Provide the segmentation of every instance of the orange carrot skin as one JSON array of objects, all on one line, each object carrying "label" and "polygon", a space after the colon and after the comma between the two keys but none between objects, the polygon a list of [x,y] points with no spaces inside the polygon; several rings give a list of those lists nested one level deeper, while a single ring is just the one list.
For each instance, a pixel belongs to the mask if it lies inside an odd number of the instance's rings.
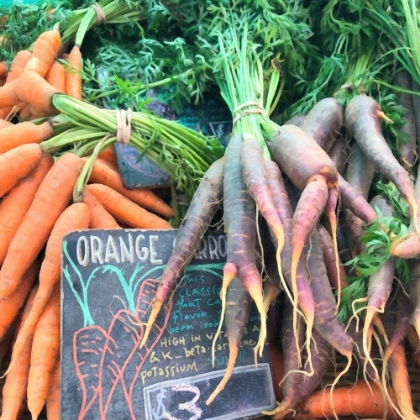
[{"label": "orange carrot skin", "polygon": [[98,156],[98,159],[105,161],[110,165],[115,168],[118,168],[117,155],[116,156],[115,146],[111,144],[101,151]]},{"label": "orange carrot skin", "polygon": [[81,75],[82,67],[82,55],[79,46],[74,45],[68,55],[68,60],[70,67],[66,72],[65,83],[65,93],[68,95],[80,100],[82,99],[82,79]]},{"label": "orange carrot skin", "polygon": [[[30,69],[36,69],[37,73],[43,78],[47,73],[51,66],[58,52],[61,45],[61,38],[60,33],[57,29],[53,29],[48,31],[44,31],[36,40],[34,44],[33,52],[33,56],[26,66],[25,70]],[[36,62],[32,65],[31,61]]]},{"label": "orange carrot skin", "polygon": [[0,144],[0,155],[21,145],[33,143],[39,143],[50,138],[53,134],[53,129],[48,121],[38,125],[28,121],[24,121],[1,129],[0,134],[1,141]]},{"label": "orange carrot skin", "polygon": [[26,144],[15,148],[1,155],[0,156],[0,197],[4,196],[9,191],[22,179],[28,175],[39,163],[43,155],[43,152],[38,144]]},{"label": "orange carrot skin", "polygon": [[92,194],[89,191],[85,190],[83,192],[83,201],[87,206],[89,210],[90,216],[90,220],[89,227],[93,229],[121,229],[113,216],[106,210],[98,199]]},{"label": "orange carrot skin", "polygon": [[30,292],[37,277],[40,265],[38,261],[34,261],[30,268],[23,275],[20,288],[7,299],[0,300],[0,309],[1,313],[0,322],[0,340],[2,339],[17,316],[20,310],[23,306]]},{"label": "orange carrot skin", "polygon": [[9,121],[4,119],[0,119],[0,130],[4,128],[9,127],[13,125],[13,123]]},{"label": "orange carrot skin", "polygon": [[27,393],[28,407],[33,419],[37,419],[38,416],[45,404],[51,382],[50,379],[59,356],[60,342],[60,306],[59,289],[57,286],[41,316],[34,332],[33,339],[28,380]]},{"label": "orange carrot skin", "polygon": [[172,208],[150,190],[144,189],[125,189],[121,176],[117,170],[111,167],[108,163],[101,159],[96,159],[90,177],[90,183],[98,183],[106,185],[112,188],[140,206],[146,209],[156,213],[164,217],[169,218],[173,216],[173,212]]},{"label": "orange carrot skin", "polygon": [[14,357],[18,357],[24,347],[25,343],[32,334],[55,287],[59,284],[61,268],[62,241],[65,235],[73,231],[87,229],[89,226],[89,221],[90,217],[88,207],[83,203],[73,203],[63,211],[57,220],[52,230],[46,245],[45,254],[41,266],[39,274],[39,285],[32,309],[26,319],[21,326],[18,333],[14,347]]},{"label": "orange carrot skin", "polygon": [[121,220],[122,222],[127,223],[130,227],[135,228],[164,229],[173,229],[167,221],[156,215],[149,212],[112,188],[102,184],[88,184],[85,189],[95,196],[109,213],[114,216],[117,221]]},{"label": "orange carrot skin", "polygon": [[30,71],[26,69],[16,82],[18,82],[16,86],[16,94],[21,102],[31,105],[36,110],[43,113],[43,115],[50,116],[58,114],[58,112],[52,104],[52,99],[53,95],[60,92],[56,88],[52,86],[34,70]]},{"label": "orange carrot skin", "polygon": [[53,164],[53,159],[50,154],[44,153],[37,167],[26,177],[20,181],[5,195],[0,203],[0,266],[3,262],[9,246],[17,230],[20,223],[29,209],[39,186]]},{"label": "orange carrot skin", "polygon": [[[24,350],[17,359],[15,364],[8,371],[2,393],[3,397],[2,402],[2,411],[1,420],[15,420],[20,417],[20,415],[26,401],[28,377],[29,373],[32,345],[32,337],[29,337],[24,347]],[[22,322],[25,319],[31,307],[37,289],[33,288],[31,293],[26,303],[22,318]]]},{"label": "orange carrot skin", "polygon": [[10,68],[8,74],[6,83],[9,83],[18,78],[22,74],[27,63],[32,56],[32,52],[28,50],[19,50],[16,54],[11,63]]},{"label": "orange carrot skin", "polygon": [[[324,390],[322,389],[312,394],[305,402],[295,418],[298,420],[303,419],[314,419],[333,418],[335,415],[343,417],[349,416],[351,417],[356,416],[359,418],[382,418],[385,411],[385,405],[381,391],[378,386],[372,383],[368,385],[365,381],[361,380],[348,387],[338,387],[333,389],[333,407],[330,403],[330,391],[328,388]],[[399,418],[393,410],[388,410],[387,420],[396,420]],[[393,390],[390,388],[390,394],[395,402]]]},{"label": "orange carrot skin", "polygon": [[52,229],[57,219],[68,205],[72,197],[74,186],[84,164],[81,158],[72,153],[63,153],[56,161],[41,183],[29,209],[12,240],[0,271],[0,299],[8,298],[19,285],[19,279],[39,253],[47,240]]},{"label": "orange carrot skin", "polygon": [[47,416],[48,420],[60,420],[61,416],[60,408],[61,392],[61,366],[60,359],[58,359],[55,367],[51,377],[50,387],[48,391],[46,402],[46,406]]},{"label": "orange carrot skin", "polygon": [[343,124],[344,114],[343,106],[334,98],[325,98],[316,103],[303,120],[299,126],[304,131],[314,138],[314,139],[322,149],[328,152],[331,148],[340,131]]},{"label": "orange carrot skin", "polygon": [[55,60],[48,71],[44,79],[60,93],[65,93],[65,85],[66,73],[63,65],[59,61]]}]

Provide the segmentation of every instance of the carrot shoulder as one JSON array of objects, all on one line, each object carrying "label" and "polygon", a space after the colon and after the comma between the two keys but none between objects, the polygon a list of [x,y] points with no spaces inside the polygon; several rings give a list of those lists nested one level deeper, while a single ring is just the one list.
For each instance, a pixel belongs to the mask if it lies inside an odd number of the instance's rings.
[{"label": "carrot shoulder", "polygon": [[98,199],[108,212],[112,214],[117,221],[121,220],[125,223],[134,228],[159,229],[173,229],[167,221],[156,215],[146,210],[112,188],[105,185],[96,183],[87,185],[86,189]]},{"label": "carrot shoulder", "polygon": [[64,153],[58,158],[41,183],[30,207],[11,242],[0,272],[0,298],[6,298],[11,295],[18,286],[22,275],[35,259],[46,242],[57,219],[68,205],[72,197],[74,186],[84,164],[81,158],[72,153]]},{"label": "carrot shoulder", "polygon": [[5,127],[0,130],[0,155],[20,145],[32,143],[39,143],[51,137],[53,133],[53,129],[48,121],[38,125],[28,121],[22,122]]},{"label": "carrot shoulder", "polygon": [[53,159],[51,155],[45,153],[38,165],[30,174],[18,182],[3,198],[0,203],[0,266],[3,262],[9,246],[20,224],[30,207],[39,186],[53,164]]},{"label": "carrot shoulder", "polygon": [[100,183],[108,186],[112,188],[140,206],[168,218],[173,216],[173,209],[160,198],[155,195],[151,190],[143,189],[128,189],[124,187],[121,176],[118,171],[113,168],[105,161],[101,159],[96,159],[90,177],[90,183]]},{"label": "carrot shoulder", "polygon": [[43,152],[38,144],[27,144],[15,148],[1,155],[0,156],[0,197],[4,196],[9,191],[22,179],[28,175],[39,163],[43,155]]}]

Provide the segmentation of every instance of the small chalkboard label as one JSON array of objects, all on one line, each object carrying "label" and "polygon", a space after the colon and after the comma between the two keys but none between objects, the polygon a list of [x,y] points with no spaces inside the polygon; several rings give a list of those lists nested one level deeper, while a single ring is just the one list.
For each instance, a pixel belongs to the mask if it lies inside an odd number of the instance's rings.
[{"label": "small chalkboard label", "polygon": [[164,231],[140,230],[88,230],[71,233],[63,240],[62,291],[62,393],[61,418],[68,420],[226,420],[256,418],[262,410],[273,408],[275,402],[267,350],[255,366],[253,349],[258,339],[260,322],[258,314],[254,308],[245,331],[234,372],[226,387],[209,406],[205,402],[223,376],[228,356],[227,340],[224,331],[216,342],[214,364],[212,358],[212,344],[219,322],[221,310],[220,293],[222,271],[226,256],[226,238],[220,231],[208,232],[173,295],[161,311],[146,345],[140,347],[153,296],[173,246],[177,230]]}]

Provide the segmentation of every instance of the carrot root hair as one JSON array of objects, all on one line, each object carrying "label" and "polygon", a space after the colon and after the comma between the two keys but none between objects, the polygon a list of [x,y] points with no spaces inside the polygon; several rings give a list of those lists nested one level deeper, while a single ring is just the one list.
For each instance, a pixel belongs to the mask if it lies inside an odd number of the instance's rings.
[{"label": "carrot root hair", "polygon": [[233,374],[233,370],[238,356],[239,347],[233,344],[229,343],[229,356],[227,365],[225,373],[223,377],[215,389],[206,401],[206,405],[210,405],[221,391],[222,391]]}]

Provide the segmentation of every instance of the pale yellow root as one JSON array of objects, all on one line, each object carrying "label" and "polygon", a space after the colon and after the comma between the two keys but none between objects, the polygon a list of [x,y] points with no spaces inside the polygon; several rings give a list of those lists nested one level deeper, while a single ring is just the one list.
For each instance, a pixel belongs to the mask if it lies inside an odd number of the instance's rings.
[{"label": "pale yellow root", "polygon": [[229,347],[229,357],[227,366],[225,374],[215,389],[206,401],[206,405],[210,405],[221,391],[222,391],[229,380],[231,378],[236,361],[238,353],[239,348],[235,346],[231,346],[233,347]]},{"label": "pale yellow root", "polygon": [[148,320],[146,324],[146,328],[142,339],[139,348],[142,348],[145,344],[150,334],[152,328],[161,309],[163,305],[163,303],[158,301],[154,301],[152,305],[152,309]]},{"label": "pale yellow root", "polygon": [[212,343],[212,365],[214,368],[215,356],[215,349],[216,343],[220,335],[222,327],[224,320],[226,309],[226,302],[227,290],[235,277],[236,273],[232,271],[223,274],[222,287],[220,293],[222,308],[221,312],[220,321]]},{"label": "pale yellow root", "polygon": [[373,320],[379,309],[367,306],[366,313],[364,325],[363,330],[363,349],[365,356],[365,364],[364,369],[366,369],[366,366],[369,362],[374,370],[377,377],[379,377],[378,371],[371,357],[370,352],[371,351],[370,347],[371,339],[373,324]]},{"label": "pale yellow root", "polygon": [[333,392],[335,387],[339,381],[349,370],[351,366],[352,360],[352,354],[351,352],[347,354],[342,354],[347,357],[348,361],[346,366],[345,367],[337,376],[333,382],[331,386],[330,393],[330,406],[331,406],[333,410],[334,418],[337,420],[339,420],[334,408]]}]

